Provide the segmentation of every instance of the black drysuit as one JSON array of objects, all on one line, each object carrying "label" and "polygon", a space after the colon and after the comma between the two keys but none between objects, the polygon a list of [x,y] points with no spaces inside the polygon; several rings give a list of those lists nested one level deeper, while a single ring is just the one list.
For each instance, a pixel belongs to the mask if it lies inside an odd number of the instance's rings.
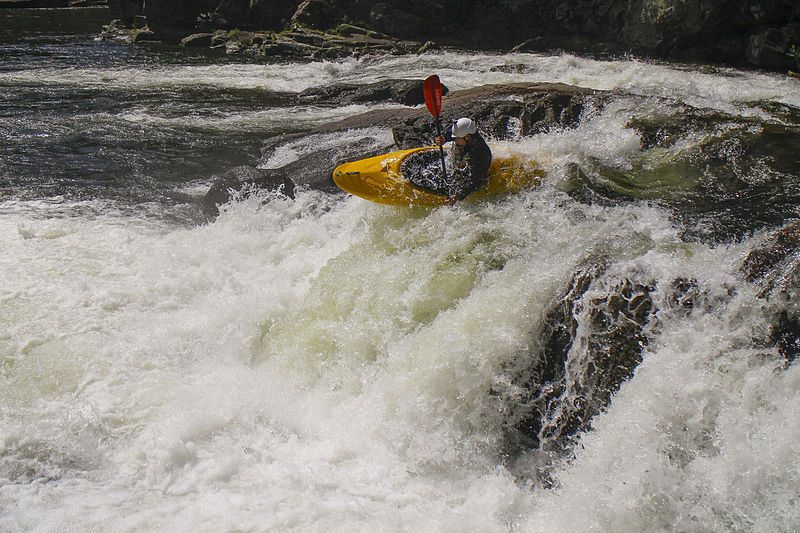
[{"label": "black drysuit", "polygon": [[450,184],[448,192],[448,196],[462,200],[472,193],[484,187],[488,182],[488,172],[492,159],[492,153],[486,142],[479,133],[471,134],[466,145],[460,146],[454,143],[450,150],[450,161],[453,169],[450,178]]}]

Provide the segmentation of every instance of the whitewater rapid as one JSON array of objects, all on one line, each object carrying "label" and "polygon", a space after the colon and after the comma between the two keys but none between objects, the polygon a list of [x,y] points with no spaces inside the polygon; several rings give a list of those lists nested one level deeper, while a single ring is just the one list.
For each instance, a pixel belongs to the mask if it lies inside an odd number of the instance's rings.
[{"label": "whitewater rapid", "polygon": [[[537,158],[550,173],[541,188],[497,202],[432,209],[393,208],[302,189],[295,200],[265,193],[225,205],[218,220],[198,225],[186,220],[179,205],[129,204],[111,199],[3,198],[0,206],[0,531],[531,531],[792,531],[799,527],[800,370],[757,342],[769,325],[757,290],[740,272],[742,261],[763,235],[728,243],[685,242],[667,208],[640,202],[611,205],[579,203],[561,191],[568,162],[586,156],[623,166],[639,149],[639,139],[623,125],[634,110],[622,102],[595,114],[575,129],[493,144],[495,153]],[[604,279],[693,280],[707,293],[707,304],[681,314],[670,307],[667,283],[659,284],[653,298],[663,305],[641,364],[568,455],[550,459],[532,450],[511,461],[504,457],[502,423],[514,406],[492,391],[507,387],[505,369],[537,348],[542,319],[578,267],[598,252],[611,258]],[[3,83],[157,89],[179,85],[292,92],[336,82],[371,82],[387,76],[417,78],[435,71],[451,89],[515,81],[553,81],[669,98],[746,116],[766,113],[749,103],[764,99],[800,106],[799,85],[780,76],[723,70],[701,72],[632,60],[598,61],[567,56],[443,54],[301,65],[161,66],[144,75],[137,69],[31,69],[0,73]],[[123,120],[228,129],[233,121],[255,129],[297,119],[311,125],[349,114],[355,109],[260,110],[250,114],[170,116],[146,106]],[[277,168],[314,148],[305,140],[259,162],[263,168]],[[378,130],[319,138],[325,148],[365,134],[380,144],[390,133]],[[546,461],[556,483],[544,487],[536,468]],[[511,73],[490,71],[499,65],[524,65]]]}]

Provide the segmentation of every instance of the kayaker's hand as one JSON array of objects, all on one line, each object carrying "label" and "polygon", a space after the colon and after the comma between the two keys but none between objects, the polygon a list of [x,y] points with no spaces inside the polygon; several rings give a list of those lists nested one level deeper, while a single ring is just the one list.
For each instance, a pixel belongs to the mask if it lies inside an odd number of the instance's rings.
[{"label": "kayaker's hand", "polygon": [[435,143],[439,146],[443,146],[445,142],[445,138],[442,136],[436,136],[435,139]]},{"label": "kayaker's hand", "polygon": [[458,200],[458,198],[454,196],[451,196],[447,198],[445,202],[445,205],[454,205]]}]

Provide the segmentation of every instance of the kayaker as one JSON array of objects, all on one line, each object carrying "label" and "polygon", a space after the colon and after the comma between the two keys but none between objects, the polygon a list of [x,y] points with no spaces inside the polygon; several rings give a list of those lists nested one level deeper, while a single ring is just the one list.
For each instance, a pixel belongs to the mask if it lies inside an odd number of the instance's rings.
[{"label": "kayaker", "polygon": [[[454,122],[451,131],[453,142],[450,152],[450,161],[452,169],[448,194],[448,203],[454,203],[465,198],[469,195],[485,186],[488,182],[488,172],[492,159],[492,154],[488,145],[478,131],[475,121],[464,116]],[[435,138],[437,145],[442,146],[447,141],[443,135]]]}]

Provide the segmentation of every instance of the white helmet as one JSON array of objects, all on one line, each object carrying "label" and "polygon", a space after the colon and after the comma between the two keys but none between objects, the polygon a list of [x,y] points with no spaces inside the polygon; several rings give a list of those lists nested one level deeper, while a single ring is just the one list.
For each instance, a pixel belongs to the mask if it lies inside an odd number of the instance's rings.
[{"label": "white helmet", "polygon": [[475,121],[469,118],[461,118],[454,122],[452,128],[452,134],[453,138],[464,137],[469,134],[475,134],[477,131],[477,127]]}]

